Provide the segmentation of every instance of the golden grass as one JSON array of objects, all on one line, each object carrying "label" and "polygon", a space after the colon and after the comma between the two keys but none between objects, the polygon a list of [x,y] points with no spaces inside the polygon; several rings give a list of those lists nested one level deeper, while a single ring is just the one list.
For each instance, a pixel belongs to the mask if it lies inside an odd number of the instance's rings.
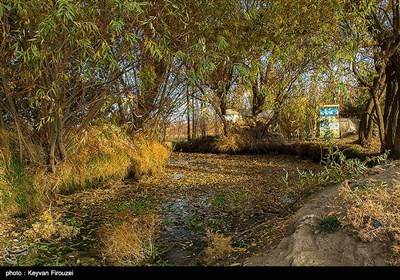
[{"label": "golden grass", "polygon": [[131,218],[125,221],[120,225],[113,227],[105,227],[102,231],[103,255],[109,260],[112,265],[127,266],[132,266],[141,265],[151,260],[155,257],[156,253],[155,245],[154,244],[157,232],[157,229],[160,221],[157,215],[153,214],[144,214],[135,218]]},{"label": "golden grass", "polygon": [[376,181],[367,182],[365,186],[361,188],[352,188],[346,180],[341,186],[340,193],[345,202],[346,211],[348,222],[353,228],[357,230],[359,237],[364,241],[383,241],[392,243],[392,248],[395,258],[394,263],[400,264],[400,183],[387,183]]},{"label": "golden grass", "polygon": [[[156,141],[138,137],[134,139],[126,134],[124,130],[114,125],[107,124],[100,126],[93,126],[89,128],[81,135],[73,139],[73,144],[67,159],[57,164],[57,168],[54,174],[49,174],[44,163],[44,158],[42,154],[42,165],[32,165],[28,166],[18,160],[15,139],[15,135],[11,132],[0,130],[0,218],[13,215],[26,215],[36,210],[51,198],[53,193],[61,192],[68,193],[89,188],[95,188],[105,184],[114,183],[128,177],[138,178],[142,175],[155,173],[163,168],[170,154],[169,150]],[[40,149],[36,146],[37,153],[41,154]]]},{"label": "golden grass", "polygon": [[208,244],[208,246],[203,250],[202,254],[205,262],[210,263],[212,262],[229,256],[229,254],[233,252],[233,248],[231,242],[231,237],[225,237],[223,234],[219,233],[215,233],[208,229],[206,232],[206,237]]},{"label": "golden grass", "polygon": [[240,151],[245,144],[245,140],[240,136],[238,134],[234,134],[230,136],[222,136],[218,141],[216,145],[216,146],[218,150],[224,153],[231,152],[236,152]]},{"label": "golden grass", "polygon": [[94,126],[87,130],[84,135],[76,145],[75,152],[57,166],[57,172],[54,174],[49,174],[41,169],[35,176],[35,184],[39,189],[56,190],[62,192],[71,192],[82,189],[96,187],[101,184],[118,181],[128,177],[132,177],[137,178],[145,174],[152,174],[163,168],[170,154],[166,148],[156,141],[151,141],[141,138],[133,140],[125,134],[123,130],[113,125],[104,125],[100,127]]},{"label": "golden grass", "polygon": [[263,152],[272,150],[281,149],[286,143],[282,135],[272,132],[264,133],[262,127],[253,127],[251,128],[247,128],[236,131],[228,136],[223,136],[219,138],[216,144],[216,147],[219,152],[225,153],[252,152]]},{"label": "golden grass", "polygon": [[49,209],[43,212],[38,221],[33,224],[30,229],[26,230],[24,236],[29,240],[34,242],[43,241],[48,241],[55,238],[58,239],[71,238],[79,233],[79,229],[65,224],[60,221],[61,215],[54,215]]}]

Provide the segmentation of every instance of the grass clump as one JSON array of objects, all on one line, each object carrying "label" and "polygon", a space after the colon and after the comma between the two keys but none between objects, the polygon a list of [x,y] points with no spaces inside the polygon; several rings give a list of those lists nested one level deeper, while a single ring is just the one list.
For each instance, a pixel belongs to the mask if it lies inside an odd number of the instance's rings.
[{"label": "grass clump", "polygon": [[125,133],[125,131],[118,127],[113,125],[105,125],[101,126],[93,126],[87,130],[79,141],[75,143],[74,150],[71,155],[57,166],[57,172],[54,174],[49,174],[42,169],[36,176],[36,184],[63,193],[70,193],[84,189],[96,188],[100,185],[121,180],[128,177],[134,178],[138,178],[142,175],[155,173],[165,165],[170,153],[166,148],[156,141],[139,138],[133,139]]},{"label": "grass clump", "polygon": [[400,182],[388,183],[377,182],[375,187],[371,187],[371,181],[368,182],[368,188],[362,187],[351,187],[347,180],[341,185],[340,194],[345,203],[346,215],[347,221],[352,228],[356,230],[361,240],[369,242],[374,241],[390,242],[394,256],[393,264],[400,265]]},{"label": "grass clump", "polygon": [[0,207],[0,217],[3,218],[10,215],[17,216],[26,216],[36,209],[40,202],[39,194],[33,185],[32,177],[26,166],[19,160],[17,156],[12,153],[10,135],[2,129],[0,132]]},{"label": "grass clump", "polygon": [[342,182],[347,179],[355,177],[364,173],[370,168],[368,166],[371,162],[381,164],[386,162],[388,156],[387,152],[381,155],[366,159],[365,161],[362,161],[357,158],[347,158],[341,150],[336,146],[331,146],[323,161],[324,167],[321,171],[315,172],[311,170],[303,171],[298,170],[299,186],[300,190],[312,191],[315,189],[329,185]]},{"label": "grass clump", "polygon": [[112,265],[125,266],[131,266],[142,265],[152,261],[158,253],[155,244],[157,229],[160,221],[157,215],[151,214],[144,214],[135,218],[131,218],[125,221],[121,224],[114,227],[107,227],[103,229],[102,233],[103,253]]},{"label": "grass clump", "polygon": [[218,260],[229,256],[234,250],[232,246],[232,237],[227,237],[220,233],[215,233],[208,229],[206,232],[206,238],[208,245],[202,252],[203,260],[207,263],[211,263]]},{"label": "grass clump", "polygon": [[222,209],[226,211],[231,211],[237,213],[243,213],[247,211],[251,211],[254,207],[255,198],[253,194],[249,192],[229,191],[221,194],[215,197],[211,200],[211,204],[214,208],[218,209]]},{"label": "grass clump", "polygon": [[335,216],[331,216],[327,215],[329,216],[323,216],[317,220],[317,229],[322,232],[327,233],[333,233],[339,230],[341,226],[341,223],[339,219]]},{"label": "grass clump", "polygon": [[66,224],[61,221],[61,215],[55,215],[49,210],[45,210],[42,214],[37,222],[33,223],[30,229],[25,232],[27,239],[35,242],[42,241],[48,241],[54,239],[61,239],[70,238],[77,235],[79,232],[79,228],[71,226]]}]

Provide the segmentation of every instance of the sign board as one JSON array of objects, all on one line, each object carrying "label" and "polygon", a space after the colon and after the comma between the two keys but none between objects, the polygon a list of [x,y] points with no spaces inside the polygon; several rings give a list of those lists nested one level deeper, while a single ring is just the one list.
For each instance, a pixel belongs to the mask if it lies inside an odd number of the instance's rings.
[{"label": "sign board", "polygon": [[340,136],[339,115],[339,105],[324,105],[320,110],[320,120],[319,124],[320,138],[328,138],[330,137],[335,138],[339,138]]}]

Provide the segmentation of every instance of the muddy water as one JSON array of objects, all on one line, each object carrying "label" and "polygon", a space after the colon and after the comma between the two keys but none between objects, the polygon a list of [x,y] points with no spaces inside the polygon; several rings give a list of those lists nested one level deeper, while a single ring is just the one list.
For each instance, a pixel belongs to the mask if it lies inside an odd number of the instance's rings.
[{"label": "muddy water", "polygon": [[189,198],[178,198],[170,202],[162,204],[162,206],[169,210],[167,212],[163,218],[168,224],[161,235],[160,239],[164,241],[167,247],[165,252],[160,255],[161,260],[175,265],[184,266],[192,266],[197,264],[194,259],[200,252],[201,245],[199,241],[199,234],[186,228],[184,223],[189,220],[192,213],[190,213]]}]

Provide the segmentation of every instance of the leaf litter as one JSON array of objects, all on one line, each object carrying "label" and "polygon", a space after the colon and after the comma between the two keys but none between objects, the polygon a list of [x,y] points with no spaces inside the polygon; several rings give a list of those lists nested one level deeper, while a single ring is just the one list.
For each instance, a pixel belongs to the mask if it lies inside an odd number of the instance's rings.
[{"label": "leaf litter", "polygon": [[[240,155],[172,153],[170,162],[162,172],[149,176],[142,177],[139,182],[129,181],[99,189],[88,190],[69,195],[58,195],[52,207],[52,211],[79,226],[79,234],[67,240],[58,240],[46,245],[46,250],[34,258],[27,256],[20,260],[19,264],[35,265],[39,263],[69,265],[111,265],[109,258],[102,255],[102,241],[104,228],[117,227],[132,219],[140,219],[141,216],[152,213],[158,215],[161,221],[155,239],[155,255],[144,264],[153,265],[237,265],[247,257],[263,248],[267,248],[276,244],[285,235],[288,226],[287,222],[291,212],[285,212],[291,201],[302,195],[297,186],[297,170],[319,170],[320,166],[314,163],[286,155]],[[211,245],[207,243],[211,231],[216,237]],[[30,224],[25,222],[18,228],[28,230]],[[290,184],[285,185],[282,180],[283,176],[288,176]],[[227,245],[215,244],[217,239],[233,248],[227,249]],[[224,248],[225,255],[214,248]],[[217,256],[209,255],[215,251]],[[210,260],[203,260],[206,255]]]}]

